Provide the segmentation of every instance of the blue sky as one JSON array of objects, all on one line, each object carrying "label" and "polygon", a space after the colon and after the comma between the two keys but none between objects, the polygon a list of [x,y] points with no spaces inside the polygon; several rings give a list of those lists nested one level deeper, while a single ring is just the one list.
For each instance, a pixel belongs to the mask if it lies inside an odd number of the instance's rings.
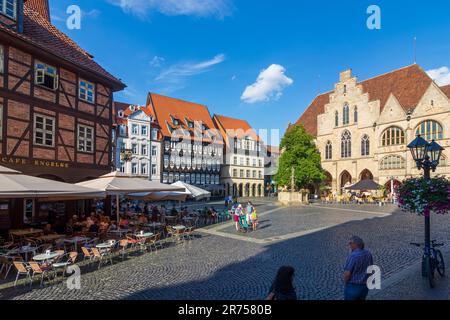
[{"label": "blue sky", "polygon": [[[383,0],[342,0],[338,1],[320,0],[311,1],[295,0],[56,0],[50,0],[53,23],[95,56],[95,60],[128,85],[126,90],[116,95],[115,100],[145,105],[147,91],[151,91],[207,105],[211,112],[246,119],[257,129],[279,128],[283,133],[289,121],[295,122],[318,92],[329,91],[338,79],[339,72],[351,67],[358,79],[363,80],[413,63],[413,38],[417,36],[417,61],[426,70],[440,69],[433,73],[442,84],[450,82],[450,20],[448,16],[450,5],[448,0],[425,1]],[[68,30],[65,23],[67,6],[77,4],[83,11],[81,30]],[[377,4],[381,10],[381,30],[369,30],[366,25],[368,6]]]}]

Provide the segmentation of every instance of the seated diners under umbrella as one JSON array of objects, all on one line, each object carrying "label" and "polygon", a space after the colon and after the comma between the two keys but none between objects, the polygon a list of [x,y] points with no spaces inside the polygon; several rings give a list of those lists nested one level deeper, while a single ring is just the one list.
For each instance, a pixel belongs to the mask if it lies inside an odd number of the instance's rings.
[{"label": "seated diners under umbrella", "polygon": [[128,195],[138,193],[163,192],[185,192],[185,187],[178,187],[160,183],[160,182],[151,181],[139,178],[135,178],[129,175],[116,171],[100,177],[100,178],[76,184],[79,186],[86,187],[106,192],[107,195],[116,195],[117,217],[118,222],[120,219],[120,208],[119,199],[120,195]]},{"label": "seated diners under umbrella", "polygon": [[75,185],[27,175],[15,170],[0,166],[0,199],[7,199],[19,198],[48,199],[50,198],[56,201],[63,200],[92,199],[105,197],[105,192],[100,190]]}]

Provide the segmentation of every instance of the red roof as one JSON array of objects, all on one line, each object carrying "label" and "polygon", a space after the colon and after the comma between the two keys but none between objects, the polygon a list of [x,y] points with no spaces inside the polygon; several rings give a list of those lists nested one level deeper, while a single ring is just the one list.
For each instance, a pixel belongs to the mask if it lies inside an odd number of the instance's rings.
[{"label": "red roof", "polygon": [[218,115],[214,115],[214,119],[223,130],[229,136],[224,138],[226,141],[228,137],[235,138],[241,139],[246,136],[249,136],[256,141],[260,141],[260,138],[255,131],[246,120],[238,119],[225,116]]},{"label": "red roof", "polygon": [[[194,137],[194,129],[189,127],[188,121],[193,121],[194,124],[199,123],[205,125],[207,129],[216,129],[216,128],[211,118],[208,108],[204,105],[177,99],[153,93],[149,93],[147,103],[148,107],[152,108],[155,114],[163,135],[167,138],[173,137],[169,127],[175,130],[184,130],[186,138],[187,136]],[[177,119],[179,121],[179,125],[173,124],[173,119]],[[205,136],[204,135],[203,140],[209,142],[212,140]]]},{"label": "red roof", "polygon": [[450,85],[448,85],[440,87],[441,90],[446,94],[449,99],[450,99]]},{"label": "red roof", "polygon": [[47,0],[25,0],[25,5],[29,8],[37,12],[48,21],[50,21],[49,1]]},{"label": "red roof", "polygon": [[93,56],[88,53],[80,47],[66,35],[50,23],[48,13],[46,13],[44,1],[32,0],[28,0],[24,5],[23,28],[23,34],[0,24],[0,30],[3,31],[52,54],[73,64],[89,72],[92,72],[113,83],[116,89],[122,89],[126,86],[122,82],[109,73],[93,60]]},{"label": "red roof", "polygon": [[[400,104],[405,110],[409,110],[415,108],[424,94],[431,84],[432,80],[424,70],[418,65],[414,64],[376,77],[358,83],[358,85],[362,85],[363,91],[369,94],[369,101],[373,101],[380,100],[381,110],[383,110],[388,99],[391,93],[397,98]],[[325,105],[329,103],[329,97],[332,92],[327,92],[316,97],[300,118],[295,124],[303,124],[308,133],[317,136],[317,119],[318,115],[323,114],[325,110]]]}]

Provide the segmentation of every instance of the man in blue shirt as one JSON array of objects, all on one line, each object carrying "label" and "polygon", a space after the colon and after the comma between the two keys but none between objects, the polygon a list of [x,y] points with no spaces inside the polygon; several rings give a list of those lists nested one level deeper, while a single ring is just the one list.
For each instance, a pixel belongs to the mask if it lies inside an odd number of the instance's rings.
[{"label": "man in blue shirt", "polygon": [[367,272],[369,267],[373,265],[373,258],[371,252],[365,249],[364,241],[360,237],[354,236],[349,240],[349,245],[351,252],[347,259],[344,269],[345,293],[345,300],[366,300],[368,293],[367,281],[369,276]]}]

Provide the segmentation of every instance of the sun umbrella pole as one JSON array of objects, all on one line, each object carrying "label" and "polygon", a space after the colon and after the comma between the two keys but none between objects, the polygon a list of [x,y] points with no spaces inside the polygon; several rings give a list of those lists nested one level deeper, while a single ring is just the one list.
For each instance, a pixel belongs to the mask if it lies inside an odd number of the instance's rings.
[{"label": "sun umbrella pole", "polygon": [[119,193],[117,193],[116,196],[116,211],[117,219],[116,223],[118,227],[119,224],[120,212],[119,196]]}]

